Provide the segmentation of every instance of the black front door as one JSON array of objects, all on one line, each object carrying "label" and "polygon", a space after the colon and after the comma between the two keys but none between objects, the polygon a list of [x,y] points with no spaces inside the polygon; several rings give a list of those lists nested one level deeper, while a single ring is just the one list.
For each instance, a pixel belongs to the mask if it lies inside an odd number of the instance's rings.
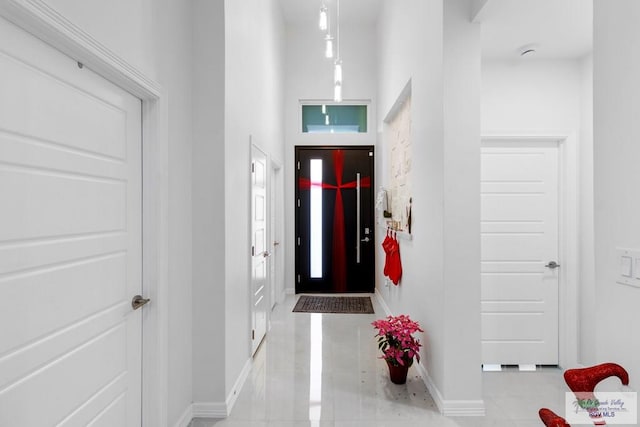
[{"label": "black front door", "polygon": [[343,293],[348,292],[373,292],[375,288],[374,277],[375,268],[374,263],[374,188],[373,175],[374,167],[373,146],[359,147],[296,147],[296,293],[311,292]]}]

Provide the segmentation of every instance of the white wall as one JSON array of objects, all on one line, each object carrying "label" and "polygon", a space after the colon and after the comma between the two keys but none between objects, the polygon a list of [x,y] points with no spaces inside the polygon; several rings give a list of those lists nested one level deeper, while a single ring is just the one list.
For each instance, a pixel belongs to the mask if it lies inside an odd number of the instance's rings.
[{"label": "white wall", "polygon": [[285,276],[285,287],[292,293],[294,289],[295,234],[294,185],[294,146],[299,145],[376,145],[376,79],[377,75],[376,48],[376,30],[374,26],[361,23],[340,26],[341,37],[340,48],[343,61],[343,101],[353,100],[370,100],[368,133],[347,135],[305,134],[301,133],[301,119],[300,100],[318,100],[333,101],[333,61],[324,57],[324,48],[323,35],[315,25],[288,25],[286,35],[285,106],[285,130],[286,134],[285,169]]},{"label": "white wall", "polygon": [[168,326],[168,396],[167,419],[172,426],[181,416],[192,400],[192,337],[188,332],[192,327],[192,231],[191,227],[192,213],[191,173],[192,169],[192,92],[191,79],[193,59],[191,25],[192,11],[190,2],[176,2],[169,0],[159,0],[153,3],[156,13],[154,23],[155,57],[158,81],[167,94],[168,122],[168,208],[169,285],[168,294]]},{"label": "white wall", "polygon": [[581,105],[579,153],[580,210],[580,230],[579,255],[580,259],[579,292],[579,328],[580,332],[579,347],[579,362],[583,365],[587,366],[596,364],[598,341],[593,339],[593,331],[596,330],[597,320],[593,314],[596,304],[595,268],[594,219],[594,173],[593,114],[594,110],[593,99],[593,56],[589,55],[580,61],[581,71]]},{"label": "white wall", "polygon": [[250,358],[250,244],[250,196],[250,139],[273,159],[282,162],[284,156],[283,101],[284,24],[278,0],[227,0],[225,4],[225,115],[224,119],[225,137],[224,155],[225,167],[225,197],[219,203],[225,213],[224,226],[226,230],[224,282],[225,314],[224,339],[218,342],[225,354],[225,366],[218,367],[221,377],[225,379],[225,396],[231,396],[236,391],[233,387],[243,368]]},{"label": "white wall", "polygon": [[224,225],[225,212],[223,207],[225,182],[224,144],[225,128],[224,98],[225,93],[224,32],[224,1],[193,0],[193,40],[194,56],[197,62],[193,68],[193,86],[198,89],[193,92],[193,129],[194,135],[193,160],[193,310],[192,314],[193,334],[193,401],[197,403],[224,402],[226,397],[224,375],[221,369],[225,363],[225,354],[220,347],[225,335],[222,327],[225,323],[225,269],[226,261],[223,243],[227,235]]},{"label": "white wall", "polygon": [[[378,289],[392,312],[409,314],[424,326],[423,364],[427,369],[436,399],[445,413],[454,414],[456,408],[478,413],[483,411],[480,371],[479,238],[479,187],[480,33],[479,27],[469,22],[472,10],[471,1],[409,1],[384,1],[378,32],[379,51],[379,127],[407,83],[411,79],[413,159],[413,241],[401,241],[403,277],[399,287],[384,287],[380,270],[378,274]],[[384,169],[379,175],[386,185]]]},{"label": "white wall", "polygon": [[470,22],[474,2],[467,0],[444,0],[444,11],[444,193],[443,216],[444,242],[443,246],[444,304],[443,322],[446,346],[443,375],[443,397],[448,400],[469,401],[479,400],[478,406],[483,410],[481,377],[479,370],[481,357],[480,302],[480,155],[479,139],[481,126],[480,114],[481,80],[481,40],[480,25]]},{"label": "white wall", "polygon": [[637,189],[640,178],[638,163],[640,156],[640,129],[638,125],[638,112],[640,60],[636,47],[640,42],[640,3],[633,0],[620,0],[613,2],[602,0],[595,0],[594,5],[594,45],[593,54],[594,76],[594,176],[596,271],[596,304],[591,315],[597,320],[597,326],[591,338],[597,341],[597,362],[617,362],[629,371],[632,386],[637,390],[640,383],[640,339],[632,331],[640,322],[640,289],[621,285],[615,283],[620,261],[615,254],[616,247],[640,248],[640,200]]},{"label": "white wall", "polygon": [[517,61],[483,60],[482,65],[482,133],[486,133],[507,131],[532,132],[580,130],[581,106],[580,102],[581,84],[581,67],[579,61],[545,60],[525,60]]}]

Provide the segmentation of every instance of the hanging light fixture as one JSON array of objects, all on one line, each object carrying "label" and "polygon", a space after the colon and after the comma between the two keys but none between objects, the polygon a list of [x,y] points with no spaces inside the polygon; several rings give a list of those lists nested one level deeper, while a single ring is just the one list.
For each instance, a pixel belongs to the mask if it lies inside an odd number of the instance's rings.
[{"label": "hanging light fixture", "polygon": [[335,63],[334,64],[334,82],[335,84],[340,83],[342,83],[342,62],[340,59],[336,59]]},{"label": "hanging light fixture", "polygon": [[325,57],[328,58],[333,58],[334,55],[333,50],[333,37],[329,34],[328,33],[325,37]]},{"label": "hanging light fixture", "polygon": [[340,54],[340,0],[337,0],[336,5],[337,16],[336,23],[336,38],[337,52],[336,59],[334,63],[334,102],[342,102],[342,62]]},{"label": "hanging light fixture", "polygon": [[322,31],[326,31],[328,26],[328,9],[324,2],[321,5],[319,16],[319,29]]},{"label": "hanging light fixture", "polygon": [[335,83],[334,88],[334,101],[337,102],[342,102],[342,84],[340,83]]}]

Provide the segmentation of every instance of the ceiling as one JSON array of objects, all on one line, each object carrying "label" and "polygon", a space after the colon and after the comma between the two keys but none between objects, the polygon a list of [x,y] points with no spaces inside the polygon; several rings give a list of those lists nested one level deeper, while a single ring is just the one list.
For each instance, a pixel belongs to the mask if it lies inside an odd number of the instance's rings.
[{"label": "ceiling", "polygon": [[534,58],[547,59],[561,59],[578,58],[590,52],[592,48],[593,9],[591,0],[489,0],[479,14],[482,25],[482,46],[484,58],[518,58],[520,47],[528,45],[538,45]]},{"label": "ceiling", "polygon": [[[379,12],[383,0],[340,0],[340,19],[341,25],[351,23],[356,23],[371,24],[377,22]],[[292,24],[311,24],[316,25],[318,21],[319,11],[321,4],[321,0],[280,0],[284,16],[286,22]],[[324,0],[324,3],[329,7],[331,15],[335,20],[336,6],[337,0]]]},{"label": "ceiling", "polygon": [[[537,47],[534,57],[540,59],[578,58],[590,52],[592,45],[592,0],[487,0],[477,19],[482,23],[482,40],[483,58],[518,58],[521,46],[533,44]],[[383,0],[340,0],[340,24],[359,23],[371,24],[377,22]],[[321,0],[279,0],[287,23],[305,25],[317,25],[318,16]],[[337,0],[324,0],[334,15]]]}]

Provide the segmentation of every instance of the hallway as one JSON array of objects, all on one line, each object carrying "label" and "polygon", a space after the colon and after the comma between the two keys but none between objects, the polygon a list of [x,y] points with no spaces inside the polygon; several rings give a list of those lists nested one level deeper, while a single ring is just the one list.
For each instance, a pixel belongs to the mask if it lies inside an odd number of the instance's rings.
[{"label": "hallway", "polygon": [[379,359],[373,330],[370,323],[384,314],[374,297],[375,315],[334,314],[324,315],[291,312],[296,299],[290,295],[284,304],[276,306],[272,314],[272,327],[255,357],[253,368],[228,419],[222,420],[194,419],[189,427],[387,427],[421,425],[444,427],[480,427],[485,426],[540,427],[537,410],[543,405],[559,411],[563,408],[565,387],[560,370],[547,368],[533,372],[520,373],[514,370],[498,373],[485,373],[483,377],[487,417],[482,418],[472,417],[447,418],[440,414],[415,367],[410,368],[407,385],[390,384],[386,364]]}]

